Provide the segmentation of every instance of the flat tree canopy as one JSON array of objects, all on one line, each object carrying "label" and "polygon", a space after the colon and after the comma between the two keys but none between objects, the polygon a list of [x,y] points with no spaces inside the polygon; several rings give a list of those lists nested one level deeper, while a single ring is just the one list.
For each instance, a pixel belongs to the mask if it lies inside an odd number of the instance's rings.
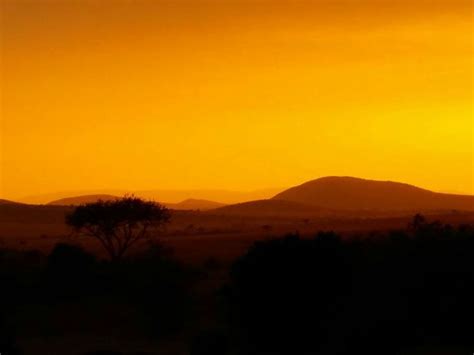
[{"label": "flat tree canopy", "polygon": [[76,232],[82,235],[95,238],[99,241],[112,260],[118,260],[122,259],[129,249],[139,241],[156,237],[157,233],[157,228],[163,225],[169,221],[170,215],[169,210],[165,207],[156,202],[143,200],[133,196],[126,196],[119,199],[106,201],[100,200],[96,202],[84,204],[76,207],[74,211],[66,216],[66,223]]}]

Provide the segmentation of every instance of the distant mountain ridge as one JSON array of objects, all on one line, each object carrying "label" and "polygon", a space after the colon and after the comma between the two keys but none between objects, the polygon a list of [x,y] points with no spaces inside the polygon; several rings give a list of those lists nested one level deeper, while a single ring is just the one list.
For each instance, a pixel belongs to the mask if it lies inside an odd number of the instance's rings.
[{"label": "distant mountain ridge", "polygon": [[107,201],[115,200],[121,198],[118,196],[103,194],[97,194],[95,195],[86,195],[71,197],[64,198],[52,201],[46,204],[48,205],[61,206],[71,206],[83,204],[88,203],[96,202],[100,200]]},{"label": "distant mountain ridge", "polygon": [[474,210],[474,196],[437,193],[408,184],[389,181],[383,181],[369,180],[352,177],[326,177],[313,180],[286,190],[276,195],[271,199],[288,201],[337,210],[353,210],[422,211],[447,210],[465,210],[470,211]]},{"label": "distant mountain ridge", "polygon": [[[53,206],[74,206],[87,203],[91,203],[96,202],[100,200],[105,201],[111,201],[121,198],[117,196],[105,194],[93,194],[91,195],[84,195],[64,198],[52,201],[47,204]],[[197,199],[187,199],[178,203],[173,203],[159,202],[170,209],[179,210],[206,210],[213,209],[225,206],[225,204],[213,201]]]},{"label": "distant mountain ridge", "polygon": [[225,206],[225,204],[218,202],[206,200],[198,199],[187,199],[178,203],[162,203],[167,207],[171,209],[178,210],[209,210],[219,208]]},{"label": "distant mountain ridge", "polygon": [[268,188],[249,191],[238,191],[218,189],[171,190],[116,190],[110,189],[75,191],[66,191],[55,193],[51,193],[27,196],[18,199],[21,203],[36,204],[46,204],[76,196],[99,195],[109,195],[116,196],[133,195],[141,198],[159,201],[164,201],[168,203],[178,204],[186,200],[197,200],[218,201],[225,204],[230,204],[244,202],[254,200],[269,199],[286,188]]},{"label": "distant mountain ridge", "polygon": [[0,205],[20,205],[21,203],[9,200],[4,199],[0,199]]},{"label": "distant mountain ridge", "polygon": [[[343,177],[332,176],[316,179],[288,189],[266,198],[257,198],[234,204],[227,204],[207,199],[195,198],[187,198],[177,202],[169,202],[164,198],[159,199],[152,196],[151,191],[149,196],[135,195],[139,197],[153,199],[174,210],[190,210],[213,211],[217,213],[226,215],[259,216],[278,216],[315,215],[322,216],[348,214],[365,211],[382,212],[395,212],[399,211],[413,212],[448,211],[456,210],[461,211],[474,211],[474,196],[442,193],[434,192],[404,183],[385,181],[370,180],[353,177]],[[102,200],[112,200],[124,195],[100,194],[90,194],[59,199],[49,202],[48,205],[65,206],[70,206]],[[10,204],[15,202],[0,199],[0,204]],[[191,192],[182,190],[184,195]],[[261,190],[268,194],[271,190]],[[204,190],[200,190],[200,194],[204,194]]]}]

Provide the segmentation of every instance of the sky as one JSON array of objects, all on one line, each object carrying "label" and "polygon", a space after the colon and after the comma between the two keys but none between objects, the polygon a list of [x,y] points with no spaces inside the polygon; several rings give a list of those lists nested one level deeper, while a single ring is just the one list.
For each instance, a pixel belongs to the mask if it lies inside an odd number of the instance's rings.
[{"label": "sky", "polygon": [[0,197],[14,199],[24,196],[70,190],[111,189],[141,190],[152,189],[218,189],[241,190],[291,186],[322,176],[339,175],[405,182],[438,191],[474,194],[473,52],[472,1],[458,0],[293,0],[178,0],[172,1],[80,0],[1,0],[1,56]]}]

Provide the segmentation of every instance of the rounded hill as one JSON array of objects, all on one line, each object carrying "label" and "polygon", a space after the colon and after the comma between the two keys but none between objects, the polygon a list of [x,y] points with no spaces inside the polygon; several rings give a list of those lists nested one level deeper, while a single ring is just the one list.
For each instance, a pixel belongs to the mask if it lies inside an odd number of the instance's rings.
[{"label": "rounded hill", "polygon": [[407,184],[389,181],[381,181],[369,180],[351,177],[326,177],[307,182],[303,184],[286,190],[273,197],[274,200],[282,200],[333,209],[354,210],[387,210],[391,211],[402,210],[474,210],[474,196],[466,195],[455,195],[438,193]]}]

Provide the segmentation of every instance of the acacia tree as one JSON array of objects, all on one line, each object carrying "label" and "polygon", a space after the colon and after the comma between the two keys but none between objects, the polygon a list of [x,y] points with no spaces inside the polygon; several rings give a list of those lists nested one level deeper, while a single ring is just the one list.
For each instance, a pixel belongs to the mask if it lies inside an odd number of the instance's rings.
[{"label": "acacia tree", "polygon": [[106,201],[100,200],[96,202],[84,204],[75,208],[74,211],[66,216],[66,223],[78,234],[97,239],[108,254],[111,260],[117,261],[122,259],[129,249],[139,242],[150,238],[156,237],[158,227],[162,226],[169,221],[170,215],[169,210],[163,206],[153,201],[146,201],[133,196],[126,196],[119,199]]}]

